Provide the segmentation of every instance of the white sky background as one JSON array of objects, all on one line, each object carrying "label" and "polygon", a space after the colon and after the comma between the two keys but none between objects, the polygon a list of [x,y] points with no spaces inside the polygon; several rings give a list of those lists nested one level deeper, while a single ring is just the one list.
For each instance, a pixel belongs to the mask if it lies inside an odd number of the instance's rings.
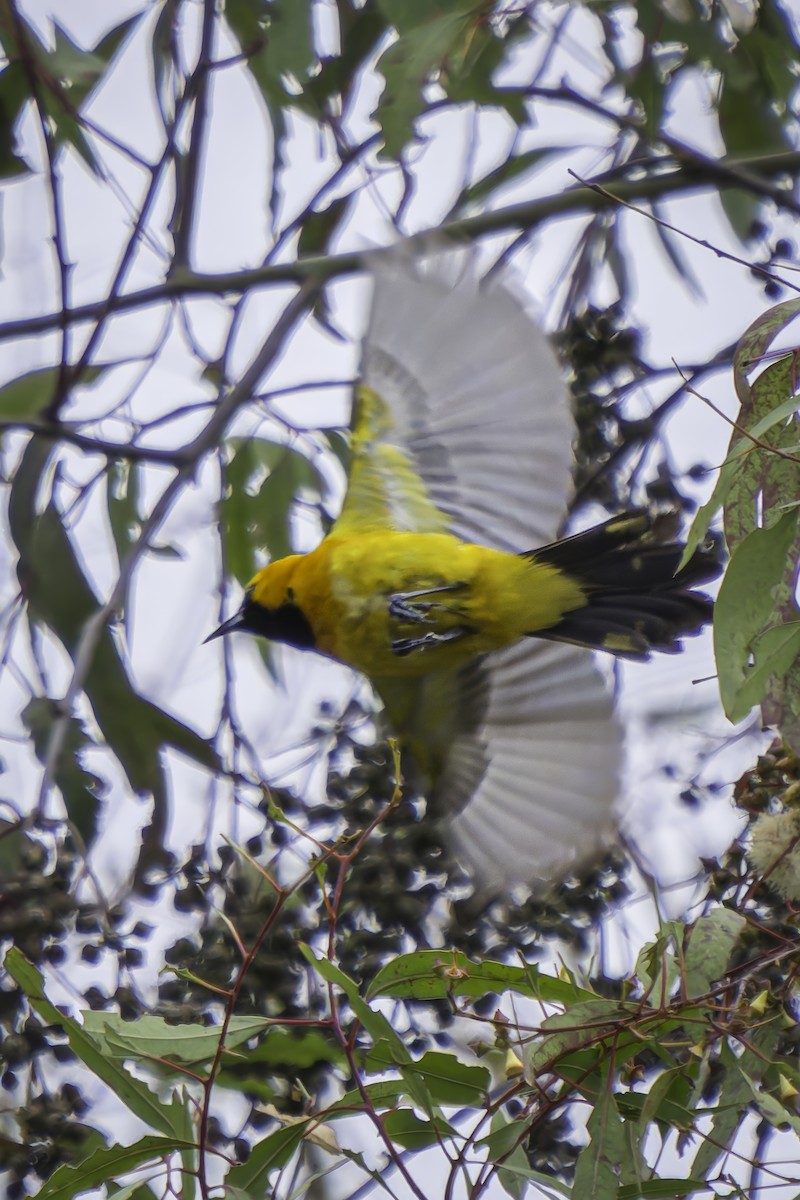
[{"label": "white sky background", "polygon": [[[662,883],[691,879],[702,855],[723,851],[738,825],[727,793],[691,814],[656,769],[667,756],[690,771],[697,746],[729,739],[730,729],[713,705],[714,682],[692,687],[690,680],[714,674],[709,637],[693,641],[683,656],[625,668],[622,706],[633,727],[627,825]],[[180,551],[180,560],[146,556],[137,570],[126,620],[133,675],[144,692],[208,736],[216,730],[222,689],[221,647],[200,645],[218,620],[218,544],[215,529],[216,465],[209,461],[172,510],[157,540]],[[265,110],[241,69],[233,68],[216,74],[193,267],[211,272],[259,265],[271,244],[267,210],[271,154]],[[629,212],[624,218],[637,280],[634,319],[646,331],[645,358],[696,364],[735,338],[769,303],[746,269],[686,242],[682,250],[702,284],[703,296],[693,296],[670,267],[647,219]],[[278,651],[285,691],[270,682],[254,644],[238,637],[229,646],[236,666],[236,709],[253,743],[264,753],[267,773],[303,762],[306,724],[322,696],[346,697],[356,684],[350,673],[299,651]],[[122,156],[98,144],[110,176],[110,187],[95,179],[71,151],[62,158],[73,303],[102,298],[137,209],[144,176]],[[3,242],[0,321],[59,308],[41,146],[31,115],[19,132],[34,175],[2,189]],[[347,280],[331,287],[335,323],[353,339],[343,345],[307,322],[265,384],[271,389],[304,381],[348,378],[354,373],[368,292],[364,280]],[[150,105],[149,24],[128,43],[88,115],[149,160],[160,151],[161,128]],[[506,189],[503,203],[555,192],[573,183],[568,168],[585,177],[607,165],[608,127],[583,113],[536,105],[537,123],[519,147],[584,143],[584,148],[549,160],[538,174]],[[406,233],[436,224],[450,204],[468,158],[473,126],[462,113],[425,121],[429,143],[414,156],[418,191],[406,214]],[[174,760],[171,844],[177,853],[205,836],[207,806],[213,792],[216,829],[244,838],[260,827],[196,769]],[[20,637],[13,652],[19,670],[0,677],[0,729],[6,737],[0,799],[36,794],[39,771],[18,715],[29,699],[21,679],[36,678]],[[213,398],[213,388],[200,380],[197,360],[175,321],[170,337],[132,403],[137,415],[151,417],[182,404]],[[91,765],[110,781],[106,833],[93,857],[95,871],[111,898],[133,863],[135,828],[147,818],[146,806],[129,796],[107,755],[98,750]],[[550,322],[563,294],[564,263],[584,219],[566,217],[535,236],[516,264],[537,307]],[[120,0],[29,0],[23,8],[46,37],[53,17],[85,47],[140,6]],[[311,122],[292,117],[280,225],[300,211],[331,170]],[[670,444],[677,464],[722,462],[730,428],[697,399],[691,397],[670,421]],[[598,34],[591,15],[577,10],[542,83],[600,86]],[[385,171],[362,195],[337,248],[347,250],[388,239],[383,204],[396,205],[401,190],[398,176]],[[117,567],[99,491],[74,530],[100,596],[109,594]],[[674,225],[740,254],[715,198],[698,195],[664,203],[664,214]],[[166,313],[151,310],[113,319],[98,356],[102,360],[148,355]],[[683,88],[675,106],[673,131],[708,152],[720,150],[705,82]],[[161,196],[126,289],[160,282],[168,255],[171,188]],[[237,340],[236,369],[244,370],[291,291],[261,289],[250,298]],[[606,967],[624,969],[635,943],[653,931],[654,908],[643,901],[605,931]],[[291,397],[281,408],[296,423],[332,425],[347,420],[347,395],[341,390]],[[200,299],[187,303],[193,335],[210,359],[222,349],[228,309],[220,300]],[[0,345],[0,380],[59,359],[57,337]],[[504,158],[514,131],[507,117],[481,116],[474,167],[479,173]],[[78,395],[73,415],[103,411],[140,376],[136,362]],[[750,736],[733,743],[720,758],[731,783],[753,759],[757,743]],[[366,135],[382,81],[369,77],[350,131],[355,141]],[[71,481],[87,481],[102,465],[101,460],[66,450],[62,456]],[[723,375],[702,389],[730,415],[737,409],[731,381]],[[1,543],[3,607],[13,599],[17,585],[8,543]],[[52,677],[67,687],[71,666],[51,644],[45,654]],[[144,471],[146,503],[151,504],[170,475],[155,466]],[[663,894],[669,916],[680,912],[695,892],[692,884]],[[637,398],[645,410],[677,385],[677,376]],[[96,424],[97,436],[125,439],[126,429],[117,418]],[[182,444],[200,425],[202,414],[175,426],[174,445]],[[165,920],[150,955],[175,938],[173,922]],[[299,548],[310,548],[316,535],[310,523],[298,523]],[[520,47],[520,78],[531,79],[530,47]],[[21,443],[10,441],[4,465],[11,468]],[[541,8],[543,25],[564,10]],[[197,31],[183,30],[188,47]],[[226,612],[239,603],[233,591]]]}]

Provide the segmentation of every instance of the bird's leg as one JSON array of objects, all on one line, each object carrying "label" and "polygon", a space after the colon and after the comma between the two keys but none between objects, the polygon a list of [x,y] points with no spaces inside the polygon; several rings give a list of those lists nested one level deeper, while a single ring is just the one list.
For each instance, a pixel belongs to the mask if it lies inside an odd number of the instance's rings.
[{"label": "bird's leg", "polygon": [[424,624],[436,624],[427,616],[431,609],[438,606],[435,601],[421,602],[415,602],[419,598],[463,589],[466,585],[459,582],[435,586],[410,592],[396,593],[389,597],[389,616],[396,619],[411,622],[416,622]]},{"label": "bird's leg", "polygon": [[466,637],[473,633],[471,629],[464,627],[457,627],[439,633],[431,632],[426,633],[416,638],[397,639],[392,641],[391,646],[393,653],[399,657],[406,656],[411,653],[421,651]]}]

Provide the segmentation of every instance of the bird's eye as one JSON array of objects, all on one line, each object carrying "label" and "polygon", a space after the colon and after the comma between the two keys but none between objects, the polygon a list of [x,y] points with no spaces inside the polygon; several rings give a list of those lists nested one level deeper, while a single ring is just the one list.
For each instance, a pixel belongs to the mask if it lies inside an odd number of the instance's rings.
[{"label": "bird's eye", "polygon": [[287,601],[290,603],[294,603],[294,591],[290,586],[287,590]]}]

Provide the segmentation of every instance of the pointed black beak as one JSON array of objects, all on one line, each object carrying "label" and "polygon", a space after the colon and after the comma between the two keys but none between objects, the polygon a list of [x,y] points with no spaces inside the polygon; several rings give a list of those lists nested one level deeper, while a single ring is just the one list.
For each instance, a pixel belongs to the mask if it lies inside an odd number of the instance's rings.
[{"label": "pointed black beak", "polygon": [[202,644],[206,644],[211,641],[219,637],[238,630],[245,628],[244,615],[243,610],[239,609],[234,615],[224,622],[204,640]]}]

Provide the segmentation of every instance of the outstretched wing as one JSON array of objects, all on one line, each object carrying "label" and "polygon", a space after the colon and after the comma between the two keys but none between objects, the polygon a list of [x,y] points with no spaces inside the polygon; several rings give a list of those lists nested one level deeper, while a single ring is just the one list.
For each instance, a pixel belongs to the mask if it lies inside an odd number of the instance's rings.
[{"label": "outstretched wing", "polygon": [[623,736],[613,710],[613,698],[589,651],[567,645],[525,641],[457,670],[408,681],[377,681],[389,715],[421,769],[433,813],[445,823],[453,850],[485,893],[505,891],[515,882],[535,887],[550,884],[591,856],[610,836],[614,827],[614,807],[619,791]]},{"label": "outstretched wing", "polygon": [[[353,457],[348,494],[335,530],[346,535],[380,527],[429,533],[447,530],[467,541],[516,552],[547,544],[558,534],[569,488],[573,425],[566,389],[548,340],[505,288],[481,289],[469,255],[448,252],[419,269],[401,254],[374,260],[375,288],[353,420]],[[611,828],[621,763],[621,739],[609,691],[589,652],[575,647],[526,641],[461,669],[408,680],[375,679],[395,731],[401,734],[425,776],[432,807],[447,821],[455,850],[485,891],[499,891],[514,881],[530,884],[553,882],[563,870],[585,858]]]},{"label": "outstretched wing", "polygon": [[463,676],[462,683],[467,695],[474,690],[478,703],[478,719],[453,739],[444,771],[435,784],[432,800],[441,802],[449,822],[454,848],[483,888],[492,893],[516,882],[532,885],[551,883],[580,865],[609,839],[614,827],[614,806],[619,794],[623,737],[613,711],[613,698],[590,653],[570,646],[524,642],[492,656]]},{"label": "outstretched wing", "polygon": [[530,549],[554,539],[563,516],[569,487],[573,421],[560,369],[548,340],[505,287],[482,288],[469,253],[453,251],[437,254],[422,268],[401,252],[372,259],[375,282],[370,322],[364,345],[353,417],[353,453],[349,489],[335,531],[348,534],[381,527],[420,532],[448,531],[465,540],[509,551]]}]

